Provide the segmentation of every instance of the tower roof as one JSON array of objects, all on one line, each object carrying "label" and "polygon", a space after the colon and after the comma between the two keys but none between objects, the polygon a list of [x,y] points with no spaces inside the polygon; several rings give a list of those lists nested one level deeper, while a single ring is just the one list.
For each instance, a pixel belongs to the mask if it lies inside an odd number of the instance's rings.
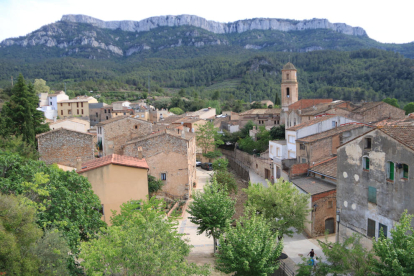
[{"label": "tower roof", "polygon": [[283,70],[296,70],[295,66],[290,62],[288,62],[288,63],[284,65]]}]

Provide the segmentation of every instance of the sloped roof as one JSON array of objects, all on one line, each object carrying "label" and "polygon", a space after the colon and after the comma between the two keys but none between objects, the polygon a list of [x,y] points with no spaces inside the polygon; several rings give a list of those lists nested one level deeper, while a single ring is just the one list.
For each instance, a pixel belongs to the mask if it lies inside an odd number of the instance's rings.
[{"label": "sloped roof", "polygon": [[302,99],[288,106],[289,110],[293,110],[304,109],[315,106],[316,105],[322,103],[330,103],[334,100],[332,99]]},{"label": "sloped roof", "polygon": [[107,120],[99,123],[95,126],[101,126],[110,124],[124,119],[129,118],[133,120],[136,120],[143,123],[151,124],[152,123],[143,120],[126,115],[124,116],[118,116]]},{"label": "sloped roof", "polygon": [[246,111],[242,113],[240,113],[238,114],[242,116],[245,115],[262,115],[275,114],[279,114],[281,113],[281,109],[276,109],[270,108],[272,109],[267,108],[269,109],[251,109]]},{"label": "sloped roof", "polygon": [[385,119],[378,122],[374,123],[375,126],[413,126],[414,124],[414,116],[412,115],[410,115],[406,117],[401,119]]},{"label": "sloped roof", "polygon": [[316,164],[308,169],[311,171],[334,178],[336,179],[337,175],[337,158],[336,156]]},{"label": "sloped roof", "polygon": [[70,121],[86,125],[89,123],[88,121],[84,120],[74,117],[72,117],[72,118],[56,120],[56,122],[53,121],[48,124],[51,125],[52,125],[60,123],[67,121]]},{"label": "sloped roof", "polygon": [[291,182],[304,191],[310,194],[310,195],[314,195],[334,190],[336,190],[336,186],[319,179],[311,177],[301,177],[303,178],[298,178],[291,180]]},{"label": "sloped roof", "polygon": [[129,156],[114,154],[111,155],[89,161],[86,162],[82,164],[82,169],[77,173],[82,173],[88,171],[104,166],[111,164],[119,165],[138,168],[146,169],[150,169],[145,159],[141,159]]},{"label": "sloped roof", "polygon": [[339,126],[330,130],[319,133],[301,138],[296,140],[298,142],[303,142],[308,143],[313,142],[332,136],[348,131],[358,128],[365,127],[363,126],[374,127],[372,126],[360,123],[351,123],[345,125]]},{"label": "sloped roof", "polygon": [[361,107],[357,107],[351,112],[358,113],[362,113],[368,110],[378,106],[385,103],[386,102],[365,102],[367,103],[362,103]]},{"label": "sloped roof", "polygon": [[303,128],[309,126],[313,125],[318,123],[329,119],[335,117],[339,116],[337,115],[327,115],[325,116],[321,116],[294,126],[287,129],[285,130],[291,131],[295,131]]},{"label": "sloped roof", "polygon": [[283,67],[283,70],[296,70],[295,66],[290,62],[286,63]]},{"label": "sloped roof", "polygon": [[49,132],[46,132],[39,134],[36,135],[36,138],[38,138],[42,136],[52,134],[50,133],[57,132],[66,131],[78,133],[90,136],[94,136],[93,134],[77,131],[65,128],[58,128],[58,129],[47,131]]},{"label": "sloped roof", "polygon": [[414,126],[387,126],[385,127],[379,127],[378,129],[382,132],[388,135],[406,146],[413,150],[414,150]]}]

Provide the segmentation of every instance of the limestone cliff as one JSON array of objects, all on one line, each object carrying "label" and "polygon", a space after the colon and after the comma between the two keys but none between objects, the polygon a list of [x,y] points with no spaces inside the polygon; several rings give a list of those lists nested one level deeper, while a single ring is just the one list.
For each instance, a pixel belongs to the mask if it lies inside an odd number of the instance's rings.
[{"label": "limestone cliff", "polygon": [[180,26],[191,26],[198,27],[217,34],[238,33],[254,30],[266,30],[293,31],[313,29],[328,29],[348,35],[361,36],[366,36],[365,30],[359,27],[352,27],[343,23],[331,23],[326,19],[315,19],[299,21],[281,19],[259,18],[244,20],[228,23],[221,23],[204,19],[200,17],[192,15],[164,16],[153,17],[138,21],[104,21],[85,15],[64,15],[61,20],[63,21],[79,23],[88,23],[100,28],[116,29],[120,29],[125,31],[138,32],[148,31],[155,28],[165,26],[173,27]]}]

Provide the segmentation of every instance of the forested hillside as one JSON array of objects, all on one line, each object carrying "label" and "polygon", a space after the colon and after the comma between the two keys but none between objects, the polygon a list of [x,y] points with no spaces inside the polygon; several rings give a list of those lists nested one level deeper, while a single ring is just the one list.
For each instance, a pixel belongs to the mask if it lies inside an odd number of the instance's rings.
[{"label": "forested hillside", "polygon": [[[414,86],[414,60],[405,57],[414,57],[413,44],[396,45],[382,44],[367,37],[352,36],[324,29],[285,32],[270,30],[258,30],[229,34],[214,34],[202,29],[189,26],[173,27],[161,27],[137,34],[119,30],[101,29],[87,24],[59,22],[41,28],[26,37],[15,39],[15,43],[27,40],[28,44],[4,46],[4,41],[0,49],[0,89],[7,90],[11,83],[10,79],[21,73],[29,80],[44,79],[53,90],[63,89],[65,83],[68,90],[101,92],[120,91],[134,91],[147,92],[150,85],[151,94],[157,96],[170,96],[183,87],[187,95],[210,99],[215,91],[220,91],[220,99],[256,100],[269,99],[273,101],[280,90],[280,71],[283,65],[290,60],[298,69],[299,89],[299,98],[314,98],[325,97],[355,101],[366,100],[380,100],[386,97],[397,98],[402,105],[414,101],[412,90]],[[56,46],[30,45],[30,39],[34,40],[46,34],[58,44]]]}]

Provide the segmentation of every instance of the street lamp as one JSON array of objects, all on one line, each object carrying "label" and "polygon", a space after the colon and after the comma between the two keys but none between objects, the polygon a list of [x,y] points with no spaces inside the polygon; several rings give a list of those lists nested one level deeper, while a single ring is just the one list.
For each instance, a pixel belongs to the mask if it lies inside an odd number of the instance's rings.
[{"label": "street lamp", "polygon": [[339,243],[339,231],[340,217],[340,213],[341,211],[339,207],[337,207],[336,210],[336,219],[337,223],[336,236],[336,243]]}]

